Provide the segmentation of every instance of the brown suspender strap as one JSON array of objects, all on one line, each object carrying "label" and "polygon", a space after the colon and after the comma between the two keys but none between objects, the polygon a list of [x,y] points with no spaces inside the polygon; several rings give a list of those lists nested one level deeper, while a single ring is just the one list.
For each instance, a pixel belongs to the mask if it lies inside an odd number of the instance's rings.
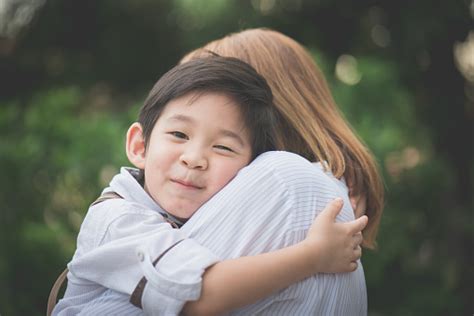
[{"label": "brown suspender strap", "polygon": [[[68,271],[68,268],[65,268],[63,272],[59,276],[55,282],[51,290],[48,298],[47,311],[47,316],[50,316],[56,304],[59,291],[63,284],[66,279]],[[103,194],[89,206],[93,206],[106,200],[110,199],[119,198],[123,198],[115,192],[111,191]]]},{"label": "brown suspender strap", "polygon": [[[57,300],[58,293],[67,277],[68,269],[67,267],[60,275],[57,279],[52,288],[48,299],[47,312],[47,316],[50,316],[56,304]],[[132,304],[142,309],[141,301],[144,289],[147,283],[147,280],[144,276],[139,282],[131,296],[130,301]],[[124,198],[115,192],[111,191],[102,194],[98,199],[93,202],[90,206],[93,206],[106,200],[111,199],[120,198]],[[171,246],[162,253],[158,258],[153,261],[154,267],[162,257],[170,250],[182,241],[181,240]],[[177,224],[165,217],[163,218],[174,228],[179,228]]]},{"label": "brown suspender strap", "polygon": [[104,201],[111,199],[122,199],[124,198],[117,193],[112,191],[110,191],[104,193],[91,204],[90,207],[91,207]]},{"label": "brown suspender strap", "polygon": [[50,292],[48,300],[47,309],[47,316],[50,316],[54,307],[55,307],[57,300],[58,293],[62,286],[64,281],[67,277],[68,269],[66,268],[59,276],[55,282]]},{"label": "brown suspender strap", "polygon": [[[145,287],[148,281],[147,281],[146,277],[142,277],[142,278],[137,285],[130,298],[130,302],[135,306],[141,309],[142,309],[142,298],[144,290]],[[168,248],[159,256],[153,261],[153,266],[157,266],[156,265],[161,258],[170,250],[184,240],[180,240]]]}]

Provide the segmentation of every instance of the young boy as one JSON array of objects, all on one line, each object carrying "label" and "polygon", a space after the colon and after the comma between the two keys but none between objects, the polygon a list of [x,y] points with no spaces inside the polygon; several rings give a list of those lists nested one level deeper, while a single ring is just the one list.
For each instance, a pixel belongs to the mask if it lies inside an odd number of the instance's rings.
[{"label": "young boy", "polygon": [[[131,125],[127,134],[126,151],[130,162],[139,169],[123,168],[103,192],[114,197],[91,206],[79,233],[76,253],[69,265],[68,286],[64,297],[58,304],[52,314],[63,315],[93,312],[97,299],[109,289],[130,295],[133,304],[149,314],[179,314],[185,301],[197,300],[200,296],[202,282],[220,285],[223,281],[221,275],[235,274],[233,281],[225,286],[247,289],[238,302],[252,302],[313,274],[327,269],[320,262],[331,254],[323,251],[325,241],[315,235],[319,230],[309,234],[304,242],[281,250],[257,256],[219,262],[219,258],[172,226],[179,227],[201,206],[226,185],[238,172],[259,154],[274,148],[273,130],[277,119],[272,107],[272,94],[266,82],[248,65],[236,59],[213,56],[177,66],[163,76],[153,88],[140,112],[138,122]],[[160,267],[158,263],[163,256],[173,251],[175,267]],[[202,273],[211,266],[204,278]],[[353,260],[357,259],[360,254],[355,254]]]}]

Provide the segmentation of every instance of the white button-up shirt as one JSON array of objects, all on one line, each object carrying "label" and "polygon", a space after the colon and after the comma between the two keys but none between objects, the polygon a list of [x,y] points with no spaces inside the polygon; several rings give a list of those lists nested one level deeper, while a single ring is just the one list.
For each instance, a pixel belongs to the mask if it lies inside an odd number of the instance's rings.
[{"label": "white button-up shirt", "polygon": [[[162,216],[163,211],[145,191],[132,175],[133,169],[122,168],[121,173],[115,176],[108,187],[104,192],[113,191],[124,198],[111,199],[97,204],[90,208],[82,224],[77,241],[77,248],[72,260],[68,265],[68,286],[64,297],[55,308],[53,314],[58,315],[75,315],[83,310],[95,298],[110,289],[130,295],[144,275],[147,280],[142,299],[143,310],[165,315],[179,313],[185,301],[197,299],[200,295],[202,276],[205,269],[219,260],[213,253],[187,237],[185,232],[173,228]],[[171,264],[164,264],[158,271],[153,265],[153,261],[172,246],[168,253],[176,260]]]}]

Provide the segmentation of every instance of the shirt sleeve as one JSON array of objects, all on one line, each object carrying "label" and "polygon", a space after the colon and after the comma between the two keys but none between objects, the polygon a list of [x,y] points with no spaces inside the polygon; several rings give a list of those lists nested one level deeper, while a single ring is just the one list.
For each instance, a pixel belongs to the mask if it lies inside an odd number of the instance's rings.
[{"label": "shirt sleeve", "polygon": [[[173,228],[163,220],[162,216],[154,211],[135,208],[122,200],[111,200],[99,204],[91,209],[85,219],[79,234],[77,252],[68,267],[71,273],[72,282],[95,283],[107,288],[131,295],[143,277],[147,280],[141,299],[142,307],[147,314],[165,314],[164,311],[175,310],[179,312],[186,301],[198,299],[201,291],[202,275],[205,269],[220,260],[211,251],[189,238],[181,231]],[[166,251],[172,252],[171,260],[166,260],[162,268],[160,261],[155,267],[154,262]],[[163,258],[168,258],[166,253]]]}]

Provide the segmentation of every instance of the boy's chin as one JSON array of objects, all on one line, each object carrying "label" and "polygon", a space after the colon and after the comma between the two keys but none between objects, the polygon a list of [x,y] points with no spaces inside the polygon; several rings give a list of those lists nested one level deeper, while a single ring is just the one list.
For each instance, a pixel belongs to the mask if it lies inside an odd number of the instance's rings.
[{"label": "boy's chin", "polygon": [[173,216],[177,219],[183,222],[186,222],[197,210],[198,209],[194,209],[190,210],[182,210],[178,212],[173,212],[168,211],[169,214]]},{"label": "boy's chin", "polygon": [[194,212],[190,215],[186,216],[188,217],[183,217],[169,212],[169,214],[170,214],[180,221],[182,222],[186,222],[194,213]]}]

